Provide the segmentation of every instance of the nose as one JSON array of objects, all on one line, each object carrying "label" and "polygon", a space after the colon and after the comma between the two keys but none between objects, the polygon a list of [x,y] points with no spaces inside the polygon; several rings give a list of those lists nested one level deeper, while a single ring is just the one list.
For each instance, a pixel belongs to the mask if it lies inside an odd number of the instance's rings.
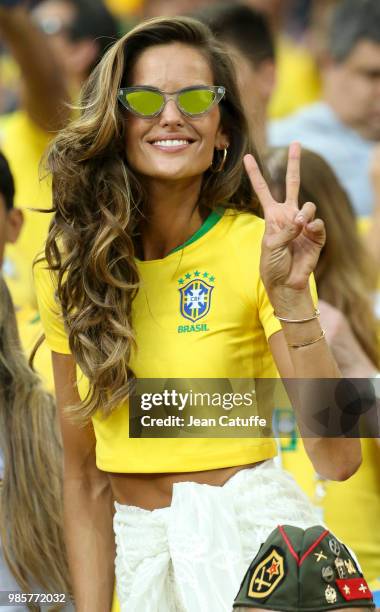
[{"label": "nose", "polygon": [[184,118],[173,99],[169,99],[166,103],[162,112],[160,116],[160,122],[159,122],[161,126],[174,125],[183,125]]}]

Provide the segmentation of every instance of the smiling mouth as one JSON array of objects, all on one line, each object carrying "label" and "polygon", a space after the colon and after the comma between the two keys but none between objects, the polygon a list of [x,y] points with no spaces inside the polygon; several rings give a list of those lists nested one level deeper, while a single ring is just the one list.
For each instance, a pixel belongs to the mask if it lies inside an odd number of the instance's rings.
[{"label": "smiling mouth", "polygon": [[156,147],[168,149],[172,149],[180,147],[184,147],[189,145],[193,143],[195,141],[188,139],[162,139],[158,140],[155,140],[149,143],[151,144],[151,145]]}]

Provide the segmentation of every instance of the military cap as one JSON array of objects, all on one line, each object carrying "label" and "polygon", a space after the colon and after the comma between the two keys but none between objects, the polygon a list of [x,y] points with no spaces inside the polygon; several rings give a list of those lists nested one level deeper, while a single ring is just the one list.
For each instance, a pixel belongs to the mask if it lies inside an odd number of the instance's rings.
[{"label": "military cap", "polygon": [[314,526],[305,530],[294,526],[283,525],[276,528],[269,536],[252,562],[244,578],[233,607],[248,607],[286,612],[319,612],[341,608],[375,608],[372,595],[357,563],[345,545],[338,540],[332,533],[322,526]]}]

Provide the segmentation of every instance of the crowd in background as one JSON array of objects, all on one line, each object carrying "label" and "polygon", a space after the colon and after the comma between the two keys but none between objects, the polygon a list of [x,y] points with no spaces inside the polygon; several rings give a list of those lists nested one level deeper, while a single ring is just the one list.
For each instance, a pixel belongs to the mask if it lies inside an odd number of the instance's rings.
[{"label": "crowd in background", "polygon": [[[329,344],[344,377],[374,378],[380,371],[380,359],[378,346],[380,309],[378,288],[380,209],[380,4],[374,0],[148,0],[49,0],[11,3],[0,0],[0,148],[3,155],[0,159],[0,267],[13,300],[21,343],[28,358],[42,333],[33,287],[32,262],[42,249],[50,221],[51,186],[44,172],[43,154],[54,134],[75,114],[75,103],[81,86],[112,41],[142,19],[166,15],[190,14],[207,23],[217,37],[225,43],[235,64],[243,105],[273,188],[281,201],[286,169],[286,146],[296,139],[304,146],[301,165],[301,200],[315,202],[318,214],[326,224],[327,238],[316,272],[321,315]],[[0,591],[17,588],[56,592],[70,589],[60,524],[61,493],[59,482],[61,454],[54,418],[53,383],[49,352],[43,342],[34,355],[35,375],[22,359],[7,289],[0,275],[0,376],[7,384],[0,388],[0,557]],[[303,449],[291,411],[286,405],[276,407],[279,458],[284,468],[291,472],[321,511],[321,519],[356,552],[366,577],[375,591],[380,589],[380,443],[374,436],[363,439],[363,463],[357,473],[346,482],[328,482],[315,473]]]}]

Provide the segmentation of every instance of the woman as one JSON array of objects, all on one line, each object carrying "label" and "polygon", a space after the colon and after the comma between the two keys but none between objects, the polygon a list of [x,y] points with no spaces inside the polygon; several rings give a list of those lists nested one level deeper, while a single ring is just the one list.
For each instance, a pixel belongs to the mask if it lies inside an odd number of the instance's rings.
[{"label": "woman", "polygon": [[[122,610],[229,610],[245,568],[262,541],[277,522],[315,523],[315,515],[293,484],[268,461],[276,452],[271,439],[129,439],[127,400],[131,371],[138,378],[251,378],[276,375],[276,364],[283,376],[338,378],[339,373],[325,343],[309,288],[309,278],[324,242],[324,223],[314,219],[314,204],[308,203],[297,209],[299,145],[290,147],[287,201],[280,205],[272,199],[254,156],[230,61],[206,27],[189,18],[155,20],[139,25],[110,49],[84,88],[81,117],[58,136],[50,151],[49,161],[53,177],[54,216],[45,250],[50,272],[42,262],[35,271],[40,310],[53,360],[64,445],[65,467],[65,528],[77,610],[103,611],[110,609],[113,584],[112,500],[116,500],[116,584]],[[355,440],[306,440],[308,451],[317,468],[331,478],[346,479],[360,464],[360,444]],[[253,188],[259,196],[267,220],[260,263],[260,248],[265,223],[253,213],[259,207]],[[201,317],[203,327],[180,331],[182,324]],[[83,377],[79,376],[81,399],[76,386],[76,365],[88,380],[87,395]]]},{"label": "woman", "polygon": [[[55,406],[52,397],[44,391],[38,377],[29,367],[20,347],[14,310],[6,284],[0,274],[0,449],[3,460],[0,475],[0,572],[2,590],[6,589],[7,572],[5,566],[1,567],[2,554],[17,584],[8,583],[9,590],[16,589],[28,593],[39,592],[40,588],[50,593],[69,593],[68,570],[64,552],[61,509],[62,480],[61,475],[61,449],[56,429]],[[28,606],[32,610],[40,609],[35,606]],[[20,604],[18,609],[28,609]],[[58,604],[54,609],[63,609]]]}]

